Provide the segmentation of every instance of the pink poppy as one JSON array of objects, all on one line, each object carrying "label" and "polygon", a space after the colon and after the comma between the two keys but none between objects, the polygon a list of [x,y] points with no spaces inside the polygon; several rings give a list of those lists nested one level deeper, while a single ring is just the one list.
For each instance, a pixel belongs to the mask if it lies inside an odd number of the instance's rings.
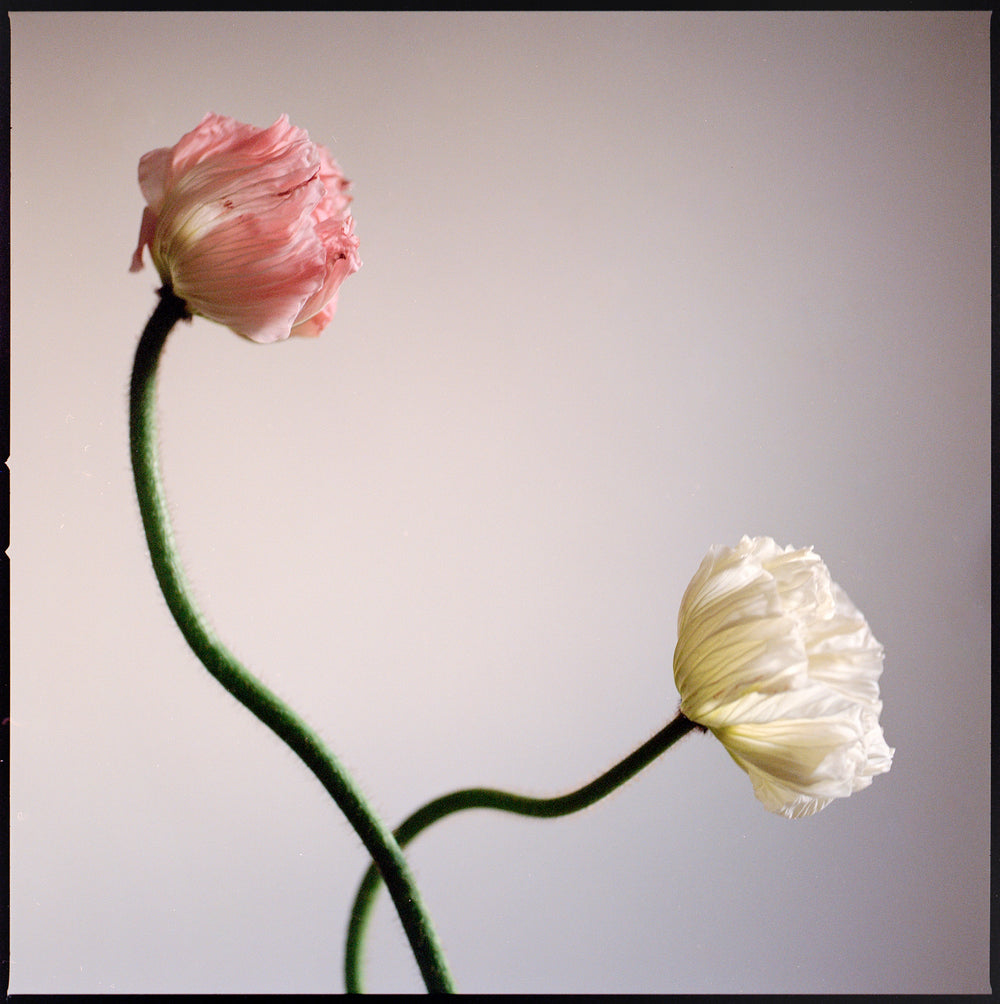
[{"label": "pink poppy", "polygon": [[325,148],[312,142],[305,131],[291,125],[284,115],[266,130],[210,113],[172,148],[154,149],[140,158],[138,180],[146,203],[131,272],[143,268],[143,250],[147,246],[161,279],[186,304],[190,312],[211,319],[258,343],[284,340],[291,335],[318,336],[334,315],[340,283],[361,266],[350,206],[349,184]]}]

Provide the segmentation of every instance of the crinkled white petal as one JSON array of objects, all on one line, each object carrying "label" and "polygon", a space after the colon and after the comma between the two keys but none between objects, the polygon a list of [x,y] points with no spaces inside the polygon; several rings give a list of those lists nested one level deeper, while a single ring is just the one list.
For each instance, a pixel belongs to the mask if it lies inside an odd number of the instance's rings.
[{"label": "crinkled white petal", "polygon": [[733,725],[713,730],[735,761],[748,773],[758,797],[769,810],[793,818],[812,814],[835,798],[846,797],[870,784],[873,774],[869,748],[870,733],[862,722],[857,709],[826,718],[785,719],[765,723]]},{"label": "crinkled white petal", "polygon": [[886,743],[877,718],[882,710],[878,685],[884,654],[864,618],[811,549],[780,548],[771,538],[743,538],[735,548],[712,548],[683,596],[678,619],[678,641],[674,658],[675,681],[681,696],[681,712],[712,731],[752,780],[756,794],[769,810],[794,818],[812,814],[836,798],[845,797],[871,783],[871,777],[889,770],[894,752]]}]

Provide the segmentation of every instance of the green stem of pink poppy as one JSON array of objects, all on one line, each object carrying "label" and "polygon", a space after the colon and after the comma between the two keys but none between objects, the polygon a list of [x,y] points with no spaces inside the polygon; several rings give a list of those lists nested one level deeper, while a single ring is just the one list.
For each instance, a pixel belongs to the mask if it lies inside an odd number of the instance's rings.
[{"label": "green stem of pink poppy", "polygon": [[169,609],[189,645],[211,675],[301,758],[340,808],[366,847],[391,894],[429,993],[454,992],[444,957],[399,844],[373,811],[343,766],[308,726],[294,712],[256,678],[220,642],[198,608],[177,555],[159,469],[156,429],[156,372],[167,336],[178,321],[188,316],[185,304],[166,288],[137,346],[131,382],[130,403],[130,435],[132,463],[140,509],[153,567]]},{"label": "green stem of pink poppy", "polygon": [[[491,809],[539,818],[551,818],[567,815],[592,805],[626,782],[693,729],[704,729],[679,712],[676,717],[658,733],[598,778],[569,793],[549,798],[530,797],[493,789],[478,788],[458,790],[435,799],[414,812],[393,833],[400,847],[404,847],[420,833],[447,815],[467,809]],[[371,866],[361,882],[354,903],[348,929],[345,958],[345,981],[348,993],[362,993],[362,957],[363,943],[376,893],[379,887],[379,873]]]}]

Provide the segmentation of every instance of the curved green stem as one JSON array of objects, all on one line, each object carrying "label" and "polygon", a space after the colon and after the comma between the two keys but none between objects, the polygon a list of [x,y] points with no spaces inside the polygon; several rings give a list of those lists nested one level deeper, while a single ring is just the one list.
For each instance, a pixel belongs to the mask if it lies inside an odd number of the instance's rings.
[{"label": "curved green stem", "polygon": [[451,980],[439,943],[423,907],[416,886],[398,842],[372,810],[338,759],[325,748],[321,740],[295,713],[239,663],[216,636],[197,607],[174,545],[170,520],[160,478],[156,431],[156,369],[167,337],[177,321],[187,316],[185,304],[166,288],[143,333],[136,352],[130,391],[130,433],[132,464],[145,533],[154,569],[166,602],[185,639],[212,676],[300,757],[347,817],[376,864],[389,889],[429,992],[453,992]]},{"label": "curved green stem", "polygon": [[[422,831],[449,814],[467,809],[486,808],[541,818],[551,818],[570,814],[592,805],[626,782],[691,730],[700,727],[679,712],[677,717],[658,733],[636,750],[601,776],[578,789],[566,794],[549,798],[537,798],[486,788],[463,789],[442,796],[424,805],[409,816],[393,833],[400,847],[404,847]],[[363,942],[379,882],[379,875],[374,867],[369,867],[356,894],[348,929],[345,959],[345,980],[348,993],[362,993],[361,961]]]}]

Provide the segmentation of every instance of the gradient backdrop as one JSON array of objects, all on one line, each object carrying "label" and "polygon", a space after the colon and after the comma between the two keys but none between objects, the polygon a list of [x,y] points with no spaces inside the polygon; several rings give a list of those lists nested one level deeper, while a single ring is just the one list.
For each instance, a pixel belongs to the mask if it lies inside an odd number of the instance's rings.
[{"label": "gradient backdrop", "polygon": [[[12,993],[339,991],[347,910],[367,861],[358,841],[305,768],[201,670],[169,618],[146,557],[127,453],[126,394],[133,347],[155,301],[156,272],[127,273],[143,205],[135,174],[141,153],[176,141],[210,109],[265,127],[283,112],[331,150],[352,180],[364,268],[343,287],[339,314],[322,339],[259,347],[201,319],[173,334],[161,370],[163,467],[182,554],[220,636],[329,740],[389,822],[456,786],[485,785],[553,795],[588,781],[660,728],[676,711],[671,665],[678,600],[708,547],[754,533],[817,548],[886,646],[883,724],[896,764],[868,790],[799,823],[768,814],[715,739],[694,734],[604,803],[567,820],[537,821],[480,812],[452,818],[418,840],[410,855],[460,988],[467,991],[987,992],[990,756],[990,317],[989,18],[987,13],[694,14],[68,13],[12,13]],[[391,906],[379,900],[369,952],[372,991],[423,988]]]}]

